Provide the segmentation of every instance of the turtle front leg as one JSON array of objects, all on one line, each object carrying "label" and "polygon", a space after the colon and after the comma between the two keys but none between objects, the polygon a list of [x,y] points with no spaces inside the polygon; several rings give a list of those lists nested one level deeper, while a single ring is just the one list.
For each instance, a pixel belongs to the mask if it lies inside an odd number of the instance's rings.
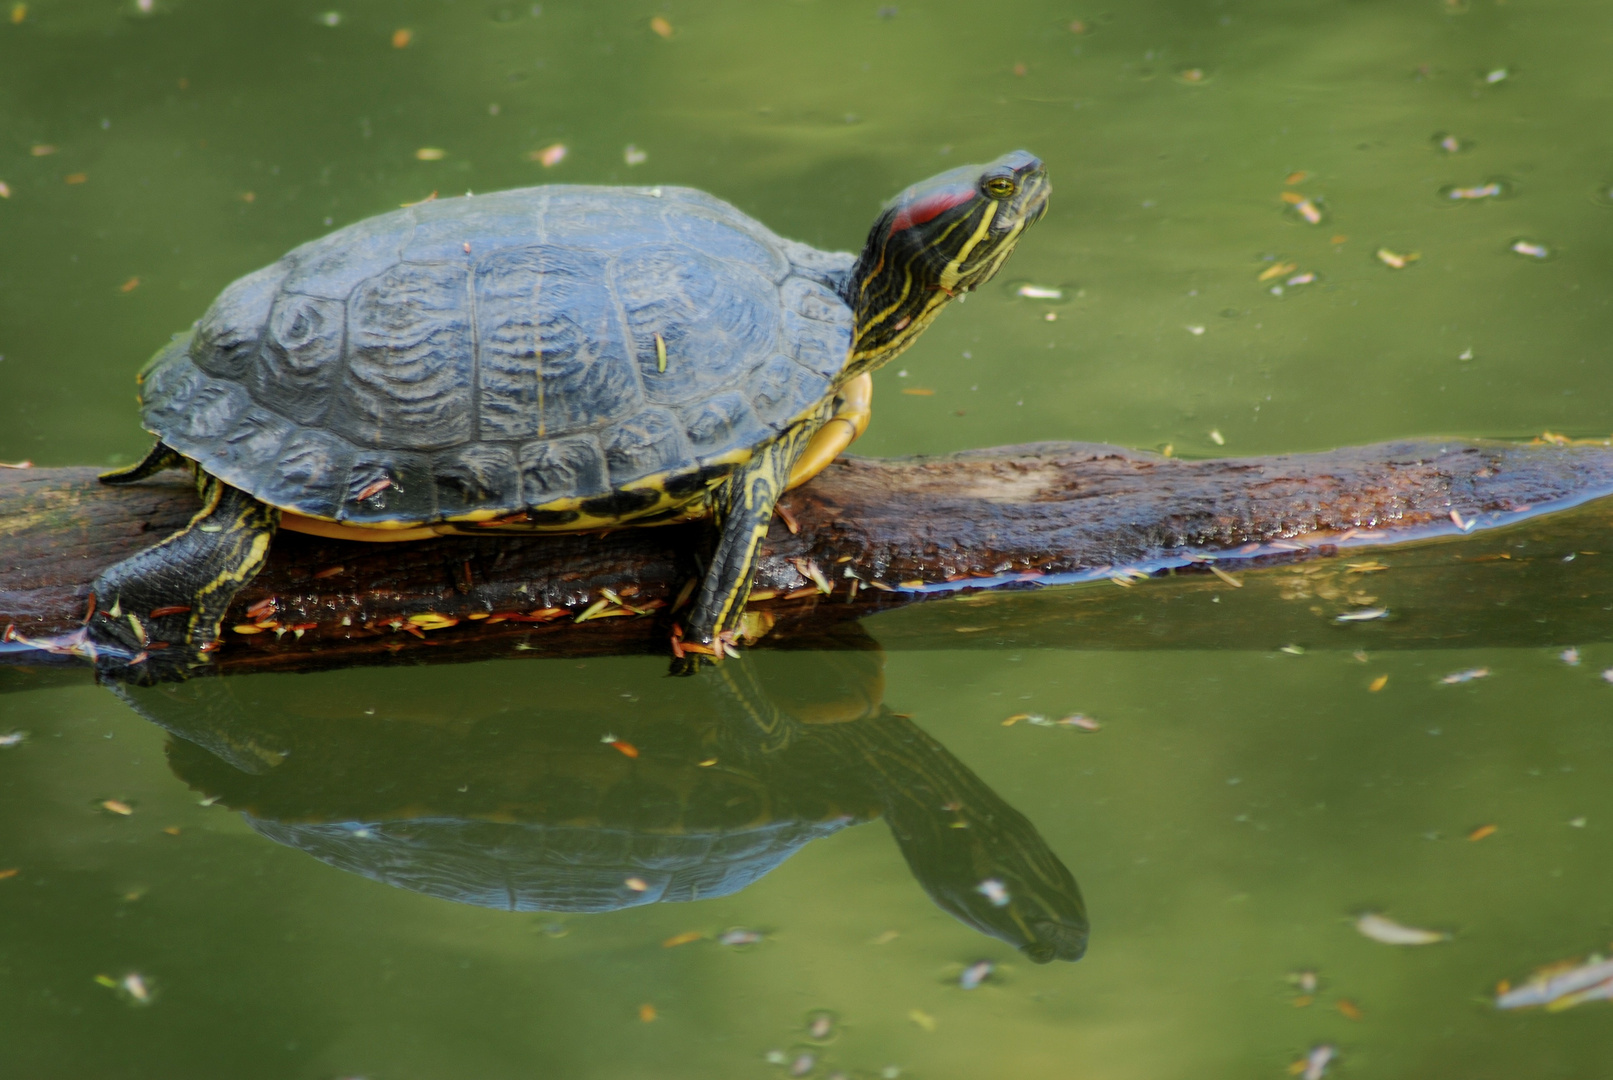
[{"label": "turtle front leg", "polygon": [[85,632],[100,672],[109,677],[143,683],[185,678],[207,663],[207,654],[217,647],[220,624],[234,596],[262,567],[278,523],[279,511],[205,473],[199,482],[204,505],[183,530],[103,571],[92,584],[91,609]]},{"label": "turtle front leg", "polygon": [[673,674],[688,675],[698,671],[704,656],[720,661],[725,647],[732,648],[732,633],[739,627],[751,589],[758,548],[767,534],[777,500],[785,490],[792,467],[820,422],[815,418],[789,430],[773,442],[760,447],[749,461],[734,473],[718,493],[713,513],[720,535],[712,560],[680,637],[675,630]]}]

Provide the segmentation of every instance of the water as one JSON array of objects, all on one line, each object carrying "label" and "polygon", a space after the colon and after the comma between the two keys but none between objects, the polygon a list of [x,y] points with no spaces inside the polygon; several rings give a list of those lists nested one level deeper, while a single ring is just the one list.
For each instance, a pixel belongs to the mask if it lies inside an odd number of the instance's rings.
[{"label": "water", "polygon": [[[1605,13],[1592,3],[1132,4],[1110,11],[1036,3],[759,4],[678,2],[663,40],[642,7],[605,3],[419,3],[318,5],[38,2],[0,29],[0,236],[0,461],[121,463],[144,451],[128,381],[139,363],[231,279],[330,229],[417,198],[551,181],[694,184],[730,200],[787,236],[854,249],[882,199],[922,176],[1023,145],[1047,159],[1055,201],[995,284],[951,311],[877,381],[875,419],[858,452],[898,455],[1064,437],[1199,453],[1278,453],[1419,434],[1608,433],[1604,371],[1613,174]],[[824,727],[876,702],[905,715],[1019,814],[1078,882],[1092,930],[1084,960],[1041,966],[934,905],[880,819],[832,830],[730,896],[591,914],[527,914],[454,903],[338,869],[254,831],[229,797],[201,807],[196,756],[88,680],[42,685],[6,674],[0,730],[30,733],[0,761],[0,949],[7,1071],[39,1076],[779,1076],[809,1047],[808,1014],[832,1009],[839,1023],[811,1075],[1279,1076],[1314,1044],[1337,1043],[1347,1076],[1596,1077],[1608,1056],[1603,1003],[1555,1015],[1494,1013],[1493,984],[1609,942],[1608,645],[1583,639],[1577,668],[1542,646],[1354,652],[1335,636],[1298,655],[1206,626],[1192,649],[891,651],[879,694],[843,676],[843,655],[759,658],[765,693]],[[425,765],[435,756],[481,784],[529,781],[517,764],[555,739],[614,765],[688,759],[732,697],[710,679],[669,685],[660,660],[629,658],[257,677],[230,687],[248,723],[289,725],[327,774],[292,794],[313,824],[489,811]],[[818,824],[879,809],[776,748],[745,751],[800,786]],[[1365,909],[1456,934],[1449,943],[1399,950],[1356,935],[1348,919]],[[1103,724],[1095,733],[1001,720],[1079,711]],[[155,999],[141,1008],[94,981],[147,976]],[[1319,970],[1317,1000],[1296,1008],[1288,972]],[[1498,180],[1507,197],[1452,201],[1440,192]],[[1313,227],[1281,200],[1284,190],[1314,199],[1326,216]],[[1285,607],[1273,590],[1248,589],[1249,620]],[[659,828],[703,797],[676,785]],[[999,966],[976,991],[956,980],[980,959]],[[763,934],[751,947],[715,943],[732,926]],[[1059,302],[1019,298],[1025,282],[1064,290]],[[547,170],[527,155],[558,142],[569,153]],[[1479,666],[1494,674],[1456,687],[1439,677]],[[1516,240],[1545,245],[1549,259],[1510,252]],[[1393,271],[1377,250],[1421,256]]]}]

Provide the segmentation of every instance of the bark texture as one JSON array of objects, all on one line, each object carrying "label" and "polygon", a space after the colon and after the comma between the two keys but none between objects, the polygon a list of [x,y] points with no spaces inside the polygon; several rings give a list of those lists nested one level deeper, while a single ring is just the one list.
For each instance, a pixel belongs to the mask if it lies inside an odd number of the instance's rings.
[{"label": "bark texture", "polygon": [[[764,547],[751,606],[751,629],[765,645],[799,643],[842,621],[946,596],[962,599],[879,622],[887,646],[1078,644],[1122,646],[1236,644],[1289,631],[1268,613],[1242,622],[1230,612],[1265,589],[1238,590],[1214,573],[1419,541],[1435,555],[1399,557],[1395,574],[1334,569],[1334,584],[1300,587],[1274,576],[1270,596],[1289,601],[1300,629],[1378,603],[1386,580],[1419,597],[1431,587],[1470,593],[1474,612],[1585,592],[1575,629],[1594,634],[1607,620],[1592,555],[1565,580],[1537,581],[1496,573],[1490,562],[1529,563],[1519,543],[1564,555],[1595,548],[1609,514],[1591,501],[1613,492],[1613,446],[1408,441],[1303,455],[1188,461],[1104,445],[1049,443],[911,459],[842,459],[785,499]],[[510,655],[590,655],[665,651],[680,596],[696,578],[709,535],[699,524],[550,537],[494,536],[386,544],[351,543],[281,532],[265,570],[239,597],[227,620],[220,670],[301,670],[355,663]],[[39,664],[44,656],[15,642],[70,632],[82,621],[89,582],[100,570],[183,526],[198,503],[181,473],[120,489],[99,485],[91,468],[0,470],[0,626],[11,626],[0,660]],[[1399,643],[1476,643],[1471,630],[1444,635],[1392,614],[1362,622],[1360,633]],[[1198,629],[1188,599],[1213,593],[1237,600]],[[1138,589],[1047,589],[1107,577],[1122,584],[1179,575]],[[1180,600],[1165,631],[1137,612]]]}]

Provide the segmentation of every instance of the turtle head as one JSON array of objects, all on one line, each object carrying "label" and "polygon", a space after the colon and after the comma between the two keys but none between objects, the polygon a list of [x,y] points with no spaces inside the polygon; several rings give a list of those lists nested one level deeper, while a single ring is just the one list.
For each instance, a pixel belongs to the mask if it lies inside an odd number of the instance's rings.
[{"label": "turtle head", "polygon": [[1045,168],[1040,159],[1021,149],[987,164],[958,167],[907,189],[888,203],[872,228],[851,279],[849,300],[855,313],[855,338],[847,370],[849,376],[877,367],[901,353],[935,317],[947,301],[988,282],[1006,260],[1026,228],[1044,214],[1050,190]]},{"label": "turtle head", "polygon": [[[909,860],[933,900],[960,921],[1015,947],[1034,963],[1043,964],[1054,960],[1077,961],[1085,954],[1090,927],[1081,894],[1068,872],[1032,833],[1039,851],[1017,852],[1011,850],[1019,837],[993,835],[989,862],[973,851],[973,874],[949,873],[934,864],[925,868],[928,876]],[[992,873],[990,877],[974,877],[984,871]]]}]

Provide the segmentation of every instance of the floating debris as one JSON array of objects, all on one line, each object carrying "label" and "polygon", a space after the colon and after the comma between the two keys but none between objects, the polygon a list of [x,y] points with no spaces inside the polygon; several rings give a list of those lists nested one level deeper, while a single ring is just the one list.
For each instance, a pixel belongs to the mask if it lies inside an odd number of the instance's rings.
[{"label": "floating debris", "polygon": [[394,31],[391,37],[391,43],[393,48],[398,49],[403,49],[409,46],[413,37],[413,33],[411,29],[401,28]]},{"label": "floating debris", "polygon": [[1431,140],[1437,148],[1447,153],[1454,154],[1461,152],[1471,147],[1471,143],[1449,133],[1441,132],[1434,135]]},{"label": "floating debris", "polygon": [[979,883],[976,887],[976,891],[987,898],[993,906],[1000,907],[1006,906],[1010,903],[1011,897],[1005,885],[1000,879],[990,878]]},{"label": "floating debris", "polygon": [[1520,255],[1537,259],[1545,259],[1551,256],[1551,250],[1546,246],[1536,242],[1525,240],[1518,240],[1509,246],[1511,251]]},{"label": "floating debris", "polygon": [[1022,284],[1016,289],[1017,295],[1023,298],[1045,300],[1058,300],[1063,298],[1064,294],[1062,289],[1054,287],[1029,284]]},{"label": "floating debris", "polygon": [[1205,333],[1206,329],[1205,325],[1189,324],[1184,327],[1189,333],[1195,336],[1201,336]]},{"label": "floating debris", "polygon": [[628,758],[638,758],[639,750],[632,744],[620,739],[612,734],[607,734],[600,739],[602,743],[609,745]]},{"label": "floating debris", "polygon": [[1212,429],[1208,432],[1208,436],[1213,443],[1218,446],[1225,446],[1225,439],[1221,432],[1217,429]]},{"label": "floating debris", "polygon": [[1293,211],[1311,225],[1321,224],[1324,219],[1324,211],[1317,201],[1296,192],[1284,191],[1280,196],[1283,202],[1289,205]]},{"label": "floating debris", "polygon": [[1503,67],[1494,69],[1486,73],[1483,77],[1483,81],[1488,85],[1495,85],[1505,81],[1510,78],[1510,73],[1509,69]]},{"label": "floating debris", "polygon": [[1312,969],[1302,969],[1287,976],[1288,981],[1303,995],[1312,996],[1316,993],[1319,985],[1318,973]]},{"label": "floating debris", "polygon": [[1297,287],[1312,284],[1319,280],[1319,276],[1315,272],[1307,271],[1288,278],[1285,284],[1290,287]]},{"label": "floating debris", "polygon": [[1335,1004],[1336,1010],[1348,1019],[1355,1021],[1363,1020],[1363,1012],[1356,1003],[1349,999],[1339,999]]},{"label": "floating debris", "polygon": [[1578,666],[1581,662],[1581,657],[1579,651],[1574,647],[1569,647],[1557,655],[1560,661],[1569,666]]},{"label": "floating debris", "polygon": [[6,880],[20,875],[20,868],[16,867],[7,868],[0,871],[0,880]]},{"label": "floating debris", "polygon": [[443,148],[429,147],[423,147],[416,150],[414,155],[417,160],[424,161],[438,161],[446,158],[446,152]]},{"label": "floating debris", "polygon": [[1538,969],[1526,982],[1514,988],[1504,981],[1497,989],[1495,1004],[1498,1009],[1513,1009],[1543,1006],[1549,1011],[1560,1011],[1590,1000],[1605,1000],[1613,998],[1613,960],[1593,953],[1582,961],[1564,961]]},{"label": "floating debris", "polygon": [[550,168],[559,164],[568,155],[568,149],[564,144],[555,143],[546,147],[529,152],[527,156],[528,160],[537,162],[545,168]]},{"label": "floating debris", "polygon": [[1205,82],[1208,76],[1202,68],[1194,67],[1180,69],[1176,76],[1179,81],[1191,85],[1199,84]]},{"label": "floating debris", "polygon": [[647,152],[643,151],[632,144],[628,144],[624,151],[624,162],[629,166],[635,166],[643,164],[647,161]]},{"label": "floating debris", "polygon": [[1389,674],[1383,674],[1373,679],[1368,687],[1369,692],[1376,693],[1384,689],[1389,680]]},{"label": "floating debris", "polygon": [[339,26],[343,20],[343,16],[340,11],[331,10],[316,15],[316,22],[327,27],[333,28]]},{"label": "floating debris", "polygon": [[1297,263],[1287,262],[1278,262],[1261,272],[1256,280],[1263,282],[1290,273],[1298,268]]},{"label": "floating debris", "polygon": [[127,802],[116,799],[106,799],[97,803],[100,807],[108,812],[121,816],[131,816],[134,812],[133,807]]},{"label": "floating debris", "polygon": [[1488,677],[1492,673],[1488,667],[1479,667],[1451,673],[1442,677],[1440,683],[1447,685],[1456,685]]},{"label": "floating debris", "polygon": [[655,1007],[650,1004],[646,1003],[640,1005],[638,1009],[638,1017],[641,1022],[647,1023],[655,1021],[658,1017],[658,1013]]},{"label": "floating debris", "polygon": [[1212,574],[1225,583],[1235,588],[1239,588],[1243,587],[1243,582],[1229,573],[1211,563],[1205,566]]},{"label": "floating debris", "polygon": [[1383,619],[1389,615],[1388,609],[1376,607],[1369,607],[1343,613],[1336,616],[1335,621],[1343,623],[1371,621]]},{"label": "floating debris", "polygon": [[623,885],[630,890],[636,892],[646,892],[649,888],[649,884],[642,879],[636,876],[631,876],[624,879]]},{"label": "floating debris", "polygon": [[1379,261],[1396,270],[1402,269],[1420,258],[1420,252],[1403,253],[1397,253],[1386,247],[1380,247],[1375,254]]},{"label": "floating debris", "polygon": [[868,944],[879,945],[885,945],[897,939],[900,935],[899,931],[893,930],[886,930],[874,938],[869,940]]},{"label": "floating debris", "polygon": [[790,1061],[788,1073],[792,1077],[803,1077],[809,1074],[816,1065],[817,1061],[816,1055],[809,1051],[801,1051]]},{"label": "floating debris", "polygon": [[1613,668],[1605,669],[1601,674],[1603,680],[1613,685]]},{"label": "floating debris", "polygon": [[825,1042],[831,1040],[837,1032],[837,1025],[838,1017],[835,1013],[825,1010],[816,1010],[808,1014],[806,1022],[806,1030],[809,1038],[819,1042]]},{"label": "floating debris", "polygon": [[974,990],[994,974],[996,964],[989,960],[980,960],[964,969],[959,978],[959,986],[965,990]]},{"label": "floating debris", "polygon": [[129,1004],[137,1006],[150,1005],[156,996],[151,980],[137,972],[129,972],[120,979],[116,979],[104,974],[98,974],[93,978],[97,984],[115,991]]},{"label": "floating debris", "polygon": [[1329,1044],[1323,1044],[1312,1048],[1305,1057],[1291,1064],[1289,1068],[1290,1074],[1299,1077],[1303,1080],[1323,1080],[1331,1063],[1337,1056],[1337,1048]]},{"label": "floating debris", "polygon": [[674,35],[674,30],[668,19],[659,15],[652,18],[649,22],[650,29],[656,34],[664,39],[669,39]]},{"label": "floating debris", "polygon": [[911,1009],[907,1015],[910,1020],[927,1032],[935,1032],[937,1024],[934,1017],[920,1009]]},{"label": "floating debris", "polygon": [[0,749],[5,749],[17,747],[27,740],[29,733],[23,730],[16,730],[0,736]]},{"label": "floating debris", "polygon": [[686,931],[663,940],[661,944],[662,948],[673,948],[701,940],[705,937],[704,933],[697,931]]},{"label": "floating debris", "polygon": [[0,198],[11,198],[11,191],[8,185],[4,181],[0,181]]},{"label": "floating debris", "polygon": [[911,396],[921,396],[923,397],[934,396],[935,390],[927,388],[912,387],[902,388],[901,393]]},{"label": "floating debris", "polygon": [[1440,195],[1444,198],[1457,201],[1468,200],[1479,200],[1503,197],[1508,193],[1508,187],[1501,181],[1491,181],[1482,185],[1467,187],[1452,186],[1441,189]]},{"label": "floating debris", "polygon": [[736,927],[726,931],[716,938],[717,943],[724,946],[737,947],[759,944],[765,936],[760,932],[744,928]]},{"label": "floating debris", "polygon": [[1101,725],[1096,721],[1080,713],[1074,713],[1061,718],[1055,723],[1061,726],[1073,727],[1080,730],[1092,732],[1099,730]]},{"label": "floating debris", "polygon": [[1375,941],[1385,944],[1401,946],[1427,945],[1449,940],[1451,935],[1447,933],[1403,925],[1381,914],[1367,913],[1358,917],[1354,924],[1359,933]]},{"label": "floating debris", "polygon": [[1494,824],[1486,824],[1475,828],[1467,834],[1468,841],[1473,842],[1480,841],[1492,835],[1498,831],[1498,826]]}]

